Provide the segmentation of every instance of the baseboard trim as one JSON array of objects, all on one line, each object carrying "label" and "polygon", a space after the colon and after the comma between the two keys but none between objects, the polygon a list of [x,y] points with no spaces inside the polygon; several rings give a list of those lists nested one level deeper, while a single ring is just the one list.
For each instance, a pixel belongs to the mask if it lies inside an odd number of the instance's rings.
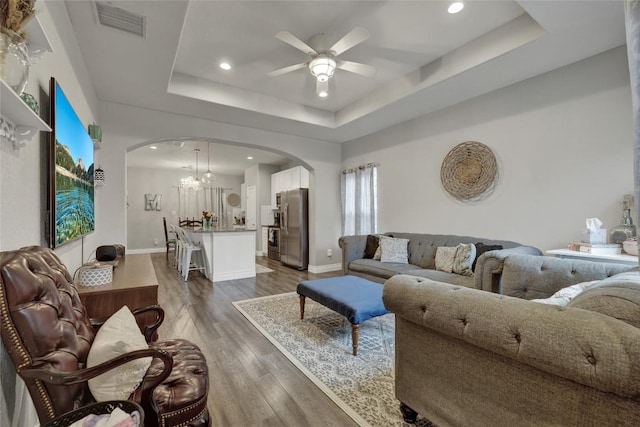
[{"label": "baseboard trim", "polygon": [[214,272],[213,278],[213,282],[219,282],[223,281],[240,279],[253,277],[257,276],[256,275],[255,267],[253,270],[249,270],[233,272],[221,274],[217,274]]},{"label": "baseboard trim", "polygon": [[309,265],[308,267],[308,271],[315,274],[331,272],[336,271],[338,271],[342,269],[342,267],[341,263],[337,263],[339,264],[318,265],[320,266],[313,265]]}]

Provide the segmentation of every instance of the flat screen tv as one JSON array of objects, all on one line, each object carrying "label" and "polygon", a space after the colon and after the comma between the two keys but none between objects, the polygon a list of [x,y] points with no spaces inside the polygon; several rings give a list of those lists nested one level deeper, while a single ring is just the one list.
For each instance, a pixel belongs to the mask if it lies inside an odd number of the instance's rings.
[{"label": "flat screen tv", "polygon": [[48,150],[48,178],[49,246],[54,248],[79,238],[95,230],[94,199],[94,148],[92,140],[57,81],[52,77],[50,81],[50,126],[52,130]]}]

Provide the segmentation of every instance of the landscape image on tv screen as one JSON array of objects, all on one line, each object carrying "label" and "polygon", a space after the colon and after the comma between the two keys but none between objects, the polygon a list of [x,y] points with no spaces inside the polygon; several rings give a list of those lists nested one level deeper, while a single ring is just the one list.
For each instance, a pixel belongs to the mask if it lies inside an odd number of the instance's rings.
[{"label": "landscape image on tv screen", "polygon": [[54,212],[53,248],[81,237],[95,230],[94,201],[94,151],[93,142],[58,84],[52,80],[52,90],[54,90],[52,110],[53,114],[53,136],[55,140],[55,171],[54,184],[55,192],[53,204]]}]

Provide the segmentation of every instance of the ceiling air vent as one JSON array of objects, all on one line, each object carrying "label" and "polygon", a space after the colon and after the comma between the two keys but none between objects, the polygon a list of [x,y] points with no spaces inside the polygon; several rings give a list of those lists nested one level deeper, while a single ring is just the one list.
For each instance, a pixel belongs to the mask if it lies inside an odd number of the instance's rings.
[{"label": "ceiling air vent", "polygon": [[146,17],[142,15],[128,11],[104,2],[95,2],[96,9],[98,20],[100,24],[106,26],[127,32],[144,38],[146,30]]}]

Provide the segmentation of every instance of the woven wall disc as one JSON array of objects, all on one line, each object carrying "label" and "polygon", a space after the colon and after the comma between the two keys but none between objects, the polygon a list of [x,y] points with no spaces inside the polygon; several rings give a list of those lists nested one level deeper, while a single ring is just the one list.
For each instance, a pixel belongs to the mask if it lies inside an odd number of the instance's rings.
[{"label": "woven wall disc", "polygon": [[441,178],[442,184],[446,191],[459,200],[468,200],[480,197],[492,186],[496,177],[497,169],[497,163],[494,155],[490,148],[485,145],[478,142],[470,141],[459,144],[451,149],[444,159],[441,168]]}]

